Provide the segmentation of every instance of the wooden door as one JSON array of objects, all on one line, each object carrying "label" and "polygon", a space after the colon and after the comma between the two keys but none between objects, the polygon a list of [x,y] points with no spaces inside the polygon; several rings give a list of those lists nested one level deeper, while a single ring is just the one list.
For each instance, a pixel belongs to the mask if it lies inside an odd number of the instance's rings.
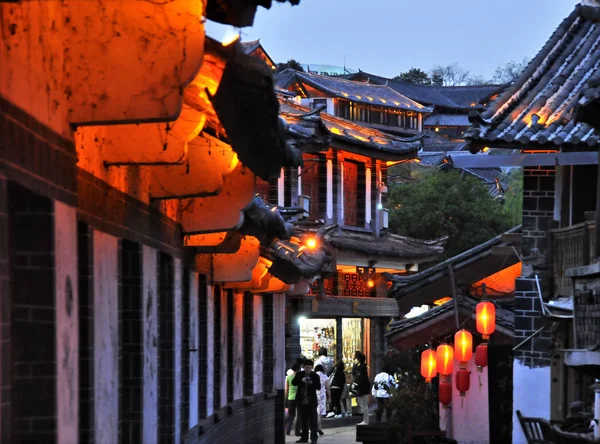
[{"label": "wooden door", "polygon": [[358,221],[357,214],[357,205],[359,200],[358,191],[358,164],[350,161],[344,161],[343,166],[343,193],[344,215],[344,225],[351,226],[356,226]]}]

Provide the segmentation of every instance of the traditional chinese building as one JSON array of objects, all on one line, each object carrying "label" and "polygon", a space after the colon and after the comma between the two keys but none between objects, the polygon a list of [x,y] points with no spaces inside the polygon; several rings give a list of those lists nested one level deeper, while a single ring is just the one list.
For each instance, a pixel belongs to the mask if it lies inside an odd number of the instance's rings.
[{"label": "traditional chinese building", "polygon": [[259,189],[263,199],[287,207],[298,207],[305,212],[293,219],[294,227],[306,236],[318,235],[318,240],[332,256],[333,262],[308,289],[295,295],[289,293],[286,336],[287,358],[290,362],[299,355],[316,356],[319,346],[327,347],[332,357],[344,360],[350,371],[354,350],[365,351],[373,373],[379,369],[378,354],[385,350],[384,330],[390,319],[399,315],[396,300],[388,298],[384,272],[405,273],[416,271],[419,263],[430,261],[443,252],[444,239],[425,241],[394,235],[387,231],[387,211],[384,207],[386,191],[386,173],[388,165],[415,159],[420,143],[405,140],[330,114],[298,105],[295,101],[280,97],[281,116],[307,137],[315,137],[314,132],[318,129],[330,139],[326,149],[318,148],[307,151],[308,143],[304,144],[304,168],[282,169],[279,180],[263,184]]},{"label": "traditional chinese building", "polygon": [[[592,405],[594,393],[589,387],[598,375],[594,338],[598,338],[595,294],[592,290],[596,272],[580,268],[591,263],[599,256],[594,246],[597,179],[597,167],[599,134],[593,126],[578,119],[575,112],[579,104],[593,97],[592,79],[597,76],[600,60],[598,27],[600,18],[600,4],[595,1],[584,1],[564,20],[517,80],[484,110],[471,113],[472,128],[466,134],[473,152],[489,147],[504,149],[507,154],[477,158],[477,162],[490,162],[492,157],[496,166],[524,166],[523,225],[521,251],[523,266],[521,276],[516,280],[515,311],[514,410],[520,410],[524,416],[564,419],[570,402],[578,399]],[[513,443],[525,443],[525,438],[517,425],[513,430]],[[538,393],[534,402],[528,393]]]},{"label": "traditional chinese building", "polygon": [[279,177],[281,168],[301,168],[303,143],[314,144],[281,120],[270,67],[236,41],[223,45],[205,36],[204,18],[240,27],[251,25],[259,2],[208,1],[134,2],[96,1],[48,2],[0,2],[1,27],[0,70],[0,304],[0,442],[89,443],[141,442],[146,443],[283,442],[283,394],[285,369],[285,294],[314,279],[333,258],[320,246],[307,251],[277,208],[255,196],[255,182]]}]

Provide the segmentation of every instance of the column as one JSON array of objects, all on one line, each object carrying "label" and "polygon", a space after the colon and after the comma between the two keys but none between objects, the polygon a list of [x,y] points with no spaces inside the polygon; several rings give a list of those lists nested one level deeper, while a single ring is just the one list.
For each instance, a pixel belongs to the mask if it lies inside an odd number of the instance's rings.
[{"label": "column", "polygon": [[[190,367],[189,402],[190,406],[189,411],[188,428],[190,429],[194,427],[198,424],[199,412],[199,359],[194,359],[200,354],[199,337],[200,326],[199,317],[199,274],[193,271],[190,275],[190,287],[189,298],[190,310],[189,325],[190,333],[189,348],[197,351],[190,354]],[[207,368],[202,367],[202,374],[206,377]],[[206,320],[206,311],[202,314]],[[202,295],[206,300],[206,293]],[[203,331],[205,336],[206,325]],[[206,345],[202,346],[206,351]],[[206,392],[205,388],[202,392]],[[204,414],[206,409],[203,409]]]},{"label": "column", "polygon": [[157,272],[158,266],[158,255],[156,249],[143,245],[142,252],[143,276],[142,281],[143,289],[142,293],[143,299],[143,341],[144,353],[143,370],[144,378],[143,401],[143,442],[149,444],[156,444],[158,440],[158,346],[158,276]]}]

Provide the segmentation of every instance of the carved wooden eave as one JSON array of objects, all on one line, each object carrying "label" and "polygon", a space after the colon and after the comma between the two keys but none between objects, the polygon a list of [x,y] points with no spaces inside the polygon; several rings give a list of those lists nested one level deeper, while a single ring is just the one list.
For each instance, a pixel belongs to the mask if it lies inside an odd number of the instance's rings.
[{"label": "carved wooden eave", "polygon": [[271,262],[261,257],[254,268],[252,270],[252,279],[248,281],[244,282],[229,282],[224,284],[222,288],[230,289],[234,289],[248,291],[254,291],[259,290],[262,284],[262,280],[268,273],[268,269],[271,264]]},{"label": "carved wooden eave", "polygon": [[[272,0],[209,0],[207,6],[206,16],[209,20],[238,27],[245,27],[254,25],[253,24],[258,5],[267,9],[271,8]],[[301,0],[289,0],[292,5],[298,5]],[[276,0],[283,3],[288,0]]]},{"label": "carved wooden eave", "polygon": [[259,261],[260,255],[260,242],[255,238],[251,236],[246,236],[242,239],[240,249],[234,254],[215,254],[212,256],[213,276],[213,282],[217,283],[236,282],[244,282],[251,281],[253,277],[253,271]]},{"label": "carved wooden eave", "polygon": [[243,211],[254,196],[255,177],[249,169],[239,163],[230,174],[224,177],[221,193],[215,196],[201,198],[181,199],[179,204],[180,208],[182,228],[184,235],[200,234],[236,230],[241,226],[244,220]]},{"label": "carved wooden eave", "polygon": [[71,126],[175,120],[180,113],[183,99],[181,91],[196,75],[202,63],[205,37],[203,19],[205,8],[205,0],[173,0],[166,2],[132,2],[128,0],[82,0],[60,1],[31,0],[23,2],[0,3],[1,30],[0,59],[0,93],[12,103],[28,112],[43,123],[67,137],[71,136]]},{"label": "carved wooden eave", "polygon": [[253,291],[256,293],[285,293],[292,290],[294,287],[294,285],[287,284],[269,273],[268,273],[262,278],[261,286]]}]

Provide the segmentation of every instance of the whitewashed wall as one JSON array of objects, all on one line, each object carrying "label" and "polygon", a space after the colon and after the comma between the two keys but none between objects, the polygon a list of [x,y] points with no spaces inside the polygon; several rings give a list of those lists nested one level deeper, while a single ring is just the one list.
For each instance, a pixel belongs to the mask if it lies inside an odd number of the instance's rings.
[{"label": "whitewashed wall", "polygon": [[470,379],[470,388],[466,393],[464,398],[460,398],[460,393],[456,388],[456,374],[458,367],[454,371],[453,379],[452,408],[452,437],[461,444],[485,444],[489,443],[489,400],[488,379],[487,366],[482,372],[478,372],[473,358],[468,364],[467,369],[471,372]]},{"label": "whitewashed wall", "polygon": [[94,278],[94,344],[95,358],[94,362],[95,388],[95,443],[100,444],[112,444],[117,442],[118,438],[118,322],[118,238],[94,230],[93,235]]},{"label": "whitewashed wall", "polygon": [[55,228],[55,272],[57,368],[57,389],[58,443],[76,443],[78,439],[78,367],[79,328],[78,319],[78,290],[77,279],[78,273],[77,230],[76,209],[55,200],[54,204]]},{"label": "whitewashed wall", "polygon": [[174,268],[174,314],[175,342],[174,346],[175,372],[174,406],[175,428],[175,443],[181,442],[181,387],[182,375],[181,371],[182,363],[182,351],[181,349],[182,341],[182,268],[181,259],[174,258],[173,262]]},{"label": "whitewashed wall", "polygon": [[206,395],[207,411],[207,417],[210,417],[214,412],[214,367],[215,363],[213,358],[215,354],[214,329],[214,287],[211,285],[207,285],[206,291],[207,303],[207,336],[206,340],[207,348],[207,369],[199,369],[206,372],[207,378],[207,385],[208,389]]},{"label": "whitewashed wall", "polygon": [[528,444],[516,416],[516,410],[520,410],[523,416],[540,417],[549,419],[551,411],[550,404],[551,380],[550,367],[540,367],[532,369],[523,365],[515,359],[513,365],[513,444]]},{"label": "whitewashed wall", "polygon": [[234,395],[233,399],[235,400],[244,398],[244,348],[243,325],[243,313],[244,293],[234,293],[234,315],[233,362],[233,369],[229,370],[234,372]]},{"label": "whitewashed wall", "polygon": [[223,290],[221,292],[221,345],[220,343],[221,351],[221,361],[214,365],[220,365],[221,369],[221,375],[220,379],[221,385],[221,399],[220,408],[224,407],[227,403],[227,377],[228,371],[227,348],[228,342],[227,319],[227,291]]},{"label": "whitewashed wall", "polygon": [[158,298],[157,251],[147,246],[143,246],[142,256],[143,276],[143,341],[144,353],[143,372],[144,378],[143,399],[143,443],[148,444],[156,444],[158,439],[158,321]]},{"label": "whitewashed wall", "polygon": [[263,334],[263,297],[260,295],[253,295],[253,302],[254,310],[253,341],[253,391],[255,393],[263,393],[263,345],[264,341]]},{"label": "whitewashed wall", "polygon": [[[199,323],[198,300],[198,288],[199,282],[197,273],[192,272],[190,275],[190,306],[190,338],[189,345],[190,349],[199,350]],[[190,402],[189,417],[189,428],[191,429],[198,424],[198,389],[199,385],[198,364],[198,352],[190,354],[189,370],[190,374],[189,397]]]},{"label": "whitewashed wall", "polygon": [[285,381],[286,364],[285,359],[285,294],[273,294],[274,308],[274,326],[273,330],[274,334],[274,388],[277,390],[283,390],[285,387],[284,383]]}]

